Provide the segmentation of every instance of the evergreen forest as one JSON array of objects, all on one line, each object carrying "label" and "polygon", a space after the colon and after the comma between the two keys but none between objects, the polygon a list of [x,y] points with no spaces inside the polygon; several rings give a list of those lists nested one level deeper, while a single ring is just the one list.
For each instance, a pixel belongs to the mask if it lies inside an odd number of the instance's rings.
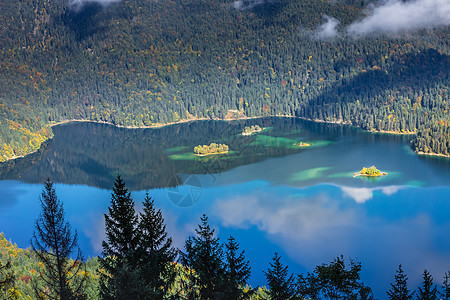
[{"label": "evergreen forest", "polygon": [[[450,155],[449,102],[450,31],[447,26],[422,29],[407,33],[353,36],[344,28],[367,15],[371,8],[381,2],[374,0],[273,0],[269,1],[191,0],[134,0],[110,1],[109,5],[97,1],[11,0],[0,2],[0,161],[28,154],[37,150],[43,142],[52,137],[51,125],[70,120],[87,120],[127,127],[157,126],[187,120],[266,116],[294,116],[313,120],[351,124],[367,130],[417,134],[410,145],[417,152]],[[319,35],[322,26],[331,20],[337,22],[335,36]]]}]

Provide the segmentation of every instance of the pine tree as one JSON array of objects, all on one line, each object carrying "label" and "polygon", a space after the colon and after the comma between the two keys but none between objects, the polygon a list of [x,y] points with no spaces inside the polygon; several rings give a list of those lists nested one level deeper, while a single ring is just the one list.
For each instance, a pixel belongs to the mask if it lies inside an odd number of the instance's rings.
[{"label": "pine tree", "polygon": [[[78,273],[83,266],[83,260],[80,248],[78,246],[78,238],[76,230],[73,234],[70,224],[65,221],[63,205],[58,199],[52,182],[48,178],[44,185],[44,189],[41,195],[40,200],[42,210],[38,218],[35,222],[35,228],[31,242],[31,246],[39,261],[43,262],[44,268],[44,272],[40,274],[40,278],[45,285],[42,289],[35,281],[34,285],[36,297],[39,298],[43,295],[50,299],[80,299],[84,298],[83,291],[85,280],[84,276],[79,276]],[[68,258],[77,249],[75,261]]]},{"label": "pine tree", "polygon": [[225,265],[225,285],[226,295],[232,299],[239,299],[243,294],[243,290],[242,288],[246,285],[251,274],[251,270],[249,261],[245,259],[244,250],[238,255],[239,246],[235,240],[234,237],[230,236],[227,243],[225,245],[226,250],[225,257],[226,258]]},{"label": "pine tree", "polygon": [[395,284],[391,283],[391,288],[387,293],[389,299],[394,300],[405,300],[412,299],[413,297],[414,292],[410,293],[407,286],[407,276],[404,274],[401,263],[400,265],[395,276]]},{"label": "pine tree", "polygon": [[449,300],[450,298],[450,272],[446,272],[444,275],[444,279],[442,289],[443,287],[443,293],[441,293],[445,300]]},{"label": "pine tree", "polygon": [[222,248],[219,242],[219,238],[215,237],[215,230],[210,228],[207,217],[204,213],[201,219],[201,223],[196,230],[197,236],[188,238],[185,244],[185,253],[182,254],[182,262],[186,266],[195,271],[196,277],[192,276],[192,278],[200,290],[200,299],[217,299],[225,296],[223,291],[224,269],[222,261],[223,253]]},{"label": "pine tree", "polygon": [[284,300],[293,299],[295,295],[294,282],[294,277],[292,273],[288,278],[288,266],[284,266],[280,261],[281,258],[276,251],[273,258],[267,273],[265,270],[264,273],[267,279],[268,285],[270,289],[269,294],[272,300]]},{"label": "pine tree", "polygon": [[104,299],[139,299],[139,294],[142,289],[143,283],[139,273],[137,249],[139,242],[139,236],[137,231],[138,225],[138,219],[134,207],[134,201],[119,174],[114,184],[113,192],[111,198],[111,204],[105,217],[105,222],[106,240],[102,244],[103,249],[102,254],[103,258],[100,263],[102,269],[100,281],[100,296]]},{"label": "pine tree", "polygon": [[176,259],[176,251],[172,246],[172,239],[167,236],[166,228],[162,215],[161,210],[155,208],[153,200],[147,193],[143,203],[143,211],[140,215],[139,230],[140,239],[139,252],[139,262],[141,270],[141,275],[145,282],[145,286],[146,294],[149,299],[163,299],[166,292],[174,282],[176,275],[171,265]]},{"label": "pine tree", "polygon": [[423,279],[422,286],[418,288],[418,295],[417,299],[420,300],[436,300],[437,298],[437,288],[433,283],[433,279],[430,273],[425,269],[423,273]]}]

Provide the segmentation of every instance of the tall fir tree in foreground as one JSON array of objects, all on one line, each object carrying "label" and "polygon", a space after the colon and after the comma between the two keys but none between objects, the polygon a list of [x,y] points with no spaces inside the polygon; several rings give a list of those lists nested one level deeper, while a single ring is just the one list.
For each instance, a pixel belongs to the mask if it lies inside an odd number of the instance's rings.
[{"label": "tall fir tree in foreground", "polygon": [[275,300],[286,300],[293,299],[295,295],[294,278],[293,274],[288,276],[288,266],[284,266],[280,261],[281,258],[276,251],[267,271],[268,272],[264,271],[265,277],[266,275],[268,285],[270,290],[269,291],[270,299]]},{"label": "tall fir tree in foreground", "polygon": [[421,286],[419,286],[418,290],[417,299],[420,300],[436,300],[437,298],[437,292],[438,294],[437,288],[433,283],[433,278],[426,268],[423,273],[423,281]]},{"label": "tall fir tree in foreground", "polygon": [[103,258],[100,264],[102,270],[100,278],[100,296],[104,299],[141,299],[140,294],[144,285],[138,269],[138,246],[139,242],[138,227],[138,219],[134,207],[134,201],[119,174],[114,184],[113,192],[111,196],[111,203],[108,209],[108,214],[105,214],[105,222],[106,240],[102,244],[103,249],[102,254]]},{"label": "tall fir tree in foreground", "polygon": [[168,237],[161,210],[155,208],[153,199],[146,194],[143,204],[143,211],[140,215],[139,226],[138,226],[140,238],[138,249],[139,249],[139,266],[141,270],[141,275],[145,285],[143,288],[148,299],[164,299],[165,295],[173,283],[175,279],[176,274],[172,265],[177,257],[177,250],[172,245],[172,238]]},{"label": "tall fir tree in foreground", "polygon": [[413,299],[414,292],[410,292],[408,288],[407,281],[408,279],[402,268],[402,265],[400,264],[396,274],[395,277],[395,283],[391,283],[391,288],[387,293],[389,299],[394,300],[406,300]]},{"label": "tall fir tree in foreground", "polygon": [[[185,244],[185,253],[182,254],[182,263],[195,272],[195,276],[191,276],[191,282],[199,287],[199,299],[220,299],[226,297],[223,289],[224,279],[224,269],[222,259],[223,255],[223,251],[219,242],[219,238],[215,237],[215,230],[211,228],[208,222],[208,217],[204,214],[201,218],[201,223],[196,230],[196,236],[188,238]],[[190,288],[191,298],[195,298],[194,287]]]},{"label": "tall fir tree in foreground", "polygon": [[[38,218],[35,222],[35,228],[31,242],[31,246],[38,260],[42,262],[44,266],[44,270],[40,275],[41,283],[34,282],[35,293],[36,298],[57,299],[84,299],[85,296],[83,292],[85,277],[78,274],[83,265],[83,260],[81,251],[77,244],[78,240],[77,231],[73,232],[69,223],[65,221],[63,205],[59,200],[53,187],[53,183],[48,178],[44,185],[40,200],[42,210]],[[76,254],[76,260],[70,259],[70,254]]]},{"label": "tall fir tree in foreground", "polygon": [[239,246],[234,237],[230,236],[227,243],[225,245],[225,275],[225,294],[232,299],[240,299],[244,294],[243,288],[247,284],[251,274],[250,262],[245,259],[244,251],[238,253],[239,249]]}]

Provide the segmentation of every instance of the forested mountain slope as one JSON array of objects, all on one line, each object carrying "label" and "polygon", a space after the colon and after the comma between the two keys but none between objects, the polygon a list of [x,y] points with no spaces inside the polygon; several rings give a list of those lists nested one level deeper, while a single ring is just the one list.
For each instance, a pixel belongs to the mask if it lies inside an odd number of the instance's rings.
[{"label": "forested mountain slope", "polygon": [[372,1],[282,0],[260,1],[200,0],[157,0],[113,1],[108,6],[89,1],[82,5],[71,5],[59,0],[0,0],[0,161],[34,151],[52,134],[49,124],[70,119],[101,121],[123,126],[148,126],[168,123],[191,118],[224,118],[230,110],[239,110],[247,116],[287,115],[327,121],[351,123],[368,130],[406,132],[419,132],[412,145],[416,151],[450,154],[449,97],[450,35],[448,25],[395,34],[352,35],[347,29],[349,25],[364,17],[378,2]]}]

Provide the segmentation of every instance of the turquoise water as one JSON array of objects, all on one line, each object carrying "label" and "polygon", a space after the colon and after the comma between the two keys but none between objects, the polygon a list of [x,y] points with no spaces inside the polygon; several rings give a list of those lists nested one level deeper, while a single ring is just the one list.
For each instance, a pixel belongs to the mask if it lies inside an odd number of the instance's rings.
[{"label": "turquoise water", "polygon": [[[231,233],[241,245],[252,265],[251,285],[265,285],[265,279],[262,270],[266,270],[274,251],[278,251],[292,272],[305,272],[340,255],[362,261],[362,280],[373,288],[376,296],[383,299],[399,263],[403,265],[413,289],[419,282],[424,268],[429,269],[438,283],[450,267],[450,161],[444,158],[416,156],[408,147],[408,137],[366,133],[357,129],[336,125],[318,124],[292,119],[272,119],[249,120],[245,123],[205,122],[172,126],[156,130],[125,130],[103,125],[76,124],[55,128],[55,138],[34,156],[0,166],[0,231],[21,247],[28,247],[33,229],[33,222],[39,212],[39,196],[44,178],[49,177],[54,180],[57,194],[64,203],[67,219],[79,233],[81,246],[85,256],[99,255],[104,234],[103,215],[107,209],[115,173],[120,172],[133,191],[132,195],[139,206],[147,189],[163,212],[169,233],[180,249],[188,236],[193,234],[202,214],[206,212],[223,242]],[[219,136],[234,151],[233,155],[206,160],[171,160],[169,155],[188,152],[192,145],[215,143]],[[246,124],[258,124],[272,129],[266,133],[273,138],[241,137],[237,134]],[[372,165],[390,174],[384,178],[372,179],[352,177],[353,172]],[[290,140],[311,142],[312,146],[305,149],[291,148]],[[212,127],[210,134],[188,136],[187,132],[199,132]]]}]

